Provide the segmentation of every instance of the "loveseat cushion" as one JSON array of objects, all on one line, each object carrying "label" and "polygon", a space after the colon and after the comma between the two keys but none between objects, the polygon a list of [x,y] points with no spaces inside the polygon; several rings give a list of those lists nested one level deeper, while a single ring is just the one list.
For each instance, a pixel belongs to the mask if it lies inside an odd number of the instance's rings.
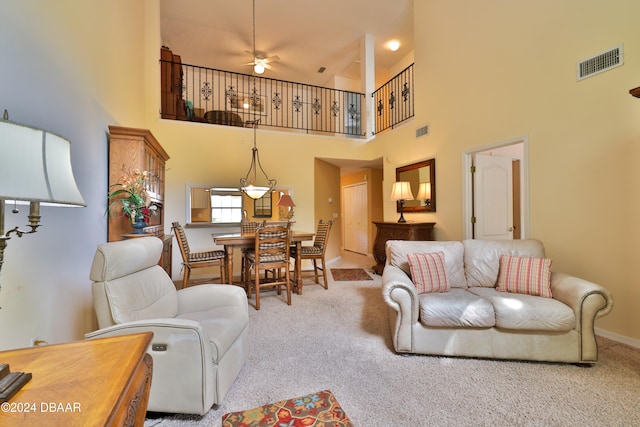
[{"label": "loveseat cushion", "polygon": [[575,316],[573,310],[568,306],[554,299],[515,293],[501,292],[491,288],[480,287],[468,288],[469,292],[486,299],[491,303],[495,312],[495,327],[500,328],[514,330],[539,331],[566,332],[572,330],[575,326]]},{"label": "loveseat cushion", "polygon": [[493,307],[489,301],[464,289],[454,288],[448,292],[440,293],[427,293],[419,295],[420,321],[424,326],[435,327],[469,327],[486,328],[495,326],[495,315]]},{"label": "loveseat cushion", "polygon": [[177,318],[197,321],[201,324],[208,336],[208,340],[211,346],[213,362],[217,364],[222,359],[229,349],[236,341],[248,324],[245,312],[243,316],[243,312],[234,306],[223,306],[218,308],[197,312],[187,313],[177,316]]},{"label": "loveseat cushion", "polygon": [[401,269],[411,278],[411,273],[407,255],[411,253],[422,253],[443,252],[447,277],[450,287],[455,288],[466,288],[467,286],[463,265],[464,253],[464,249],[462,242],[454,241],[411,241],[389,240],[386,243],[387,262]]},{"label": "loveseat cushion", "polygon": [[498,278],[500,258],[503,255],[538,258],[545,258],[544,246],[540,241],[532,239],[526,240],[485,240],[469,239],[463,241],[464,249],[464,272],[466,276],[466,280],[469,287],[495,287]]}]

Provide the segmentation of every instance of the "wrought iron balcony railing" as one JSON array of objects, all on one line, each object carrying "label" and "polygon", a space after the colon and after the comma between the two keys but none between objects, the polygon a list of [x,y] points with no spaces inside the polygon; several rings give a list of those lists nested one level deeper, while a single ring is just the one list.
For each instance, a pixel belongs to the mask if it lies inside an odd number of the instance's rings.
[{"label": "wrought iron balcony railing", "polygon": [[375,130],[371,130],[375,135],[414,116],[413,75],[413,64],[394,77],[373,93],[375,111],[366,111],[365,95],[361,93],[339,90],[245,74],[236,73],[180,63],[179,57],[173,55],[172,60],[165,59],[161,59],[161,116],[166,119],[185,120],[234,126],[243,126],[258,119],[261,126],[323,134],[342,134],[350,137],[365,138],[365,131],[363,119],[368,114],[375,114]]},{"label": "wrought iron balcony railing", "polygon": [[375,110],[375,132],[378,133],[395,126],[414,116],[414,72],[413,68],[414,64],[412,64],[406,68],[374,92],[371,96],[374,98]]},{"label": "wrought iron balcony railing", "polygon": [[342,134],[355,137],[364,137],[364,131],[361,124],[364,104],[364,94],[321,87],[195,66],[173,61],[161,60],[162,105],[161,114],[163,118],[204,122],[236,126],[244,126],[247,122],[258,119],[261,126],[321,133]]}]

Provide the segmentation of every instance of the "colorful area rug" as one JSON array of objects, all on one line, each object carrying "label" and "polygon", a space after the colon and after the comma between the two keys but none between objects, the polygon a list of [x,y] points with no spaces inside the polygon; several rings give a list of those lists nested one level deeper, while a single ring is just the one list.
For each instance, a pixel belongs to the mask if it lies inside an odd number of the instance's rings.
[{"label": "colorful area rug", "polygon": [[362,268],[332,268],[331,271],[334,281],[354,281],[373,280],[371,276]]},{"label": "colorful area rug", "polygon": [[277,402],[253,409],[225,414],[222,419],[222,427],[278,427],[282,426],[301,427],[354,427],[330,390],[325,390],[301,397]]}]

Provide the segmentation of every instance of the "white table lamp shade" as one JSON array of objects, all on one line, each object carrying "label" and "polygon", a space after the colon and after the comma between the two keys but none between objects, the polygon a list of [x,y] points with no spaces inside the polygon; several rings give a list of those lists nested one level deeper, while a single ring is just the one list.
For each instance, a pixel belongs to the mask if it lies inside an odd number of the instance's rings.
[{"label": "white table lamp shade", "polygon": [[411,190],[410,182],[404,181],[404,182],[400,181],[398,182],[394,182],[392,188],[390,199],[391,201],[406,200],[414,200],[413,194]]}]

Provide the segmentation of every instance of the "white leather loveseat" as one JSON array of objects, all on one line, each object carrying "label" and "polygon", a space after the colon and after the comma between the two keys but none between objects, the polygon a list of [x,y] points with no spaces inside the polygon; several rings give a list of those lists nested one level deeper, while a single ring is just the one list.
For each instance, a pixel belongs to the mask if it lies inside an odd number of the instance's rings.
[{"label": "white leather loveseat", "polygon": [[245,291],[238,286],[210,284],[194,286],[177,291],[171,279],[158,264],[162,249],[162,241],[154,236],[101,244],[98,246],[91,269],[92,291],[99,329],[86,335],[86,339],[151,331],[154,335],[148,353],[153,357],[153,372],[148,410],[158,412],[204,414],[215,404],[221,403],[247,359],[248,351],[248,305]]},{"label": "white leather loveseat", "polygon": [[[580,363],[595,363],[599,357],[594,331],[594,320],[612,310],[612,298],[608,290],[601,286],[569,275],[550,271],[550,260],[546,259],[542,242],[535,240],[490,241],[467,240],[463,241],[387,241],[386,246],[387,259],[382,279],[383,296],[388,308],[394,350],[401,353]],[[552,297],[536,295],[532,289],[521,285],[530,278],[548,280],[546,292],[550,291]],[[419,279],[422,288],[427,281],[427,292],[419,293],[411,277]],[[438,291],[438,284],[446,280],[449,289]],[[412,255],[413,272],[408,260],[410,254],[424,254],[418,256]],[[541,267],[532,273],[528,265]],[[424,260],[419,264],[416,259]]]}]

